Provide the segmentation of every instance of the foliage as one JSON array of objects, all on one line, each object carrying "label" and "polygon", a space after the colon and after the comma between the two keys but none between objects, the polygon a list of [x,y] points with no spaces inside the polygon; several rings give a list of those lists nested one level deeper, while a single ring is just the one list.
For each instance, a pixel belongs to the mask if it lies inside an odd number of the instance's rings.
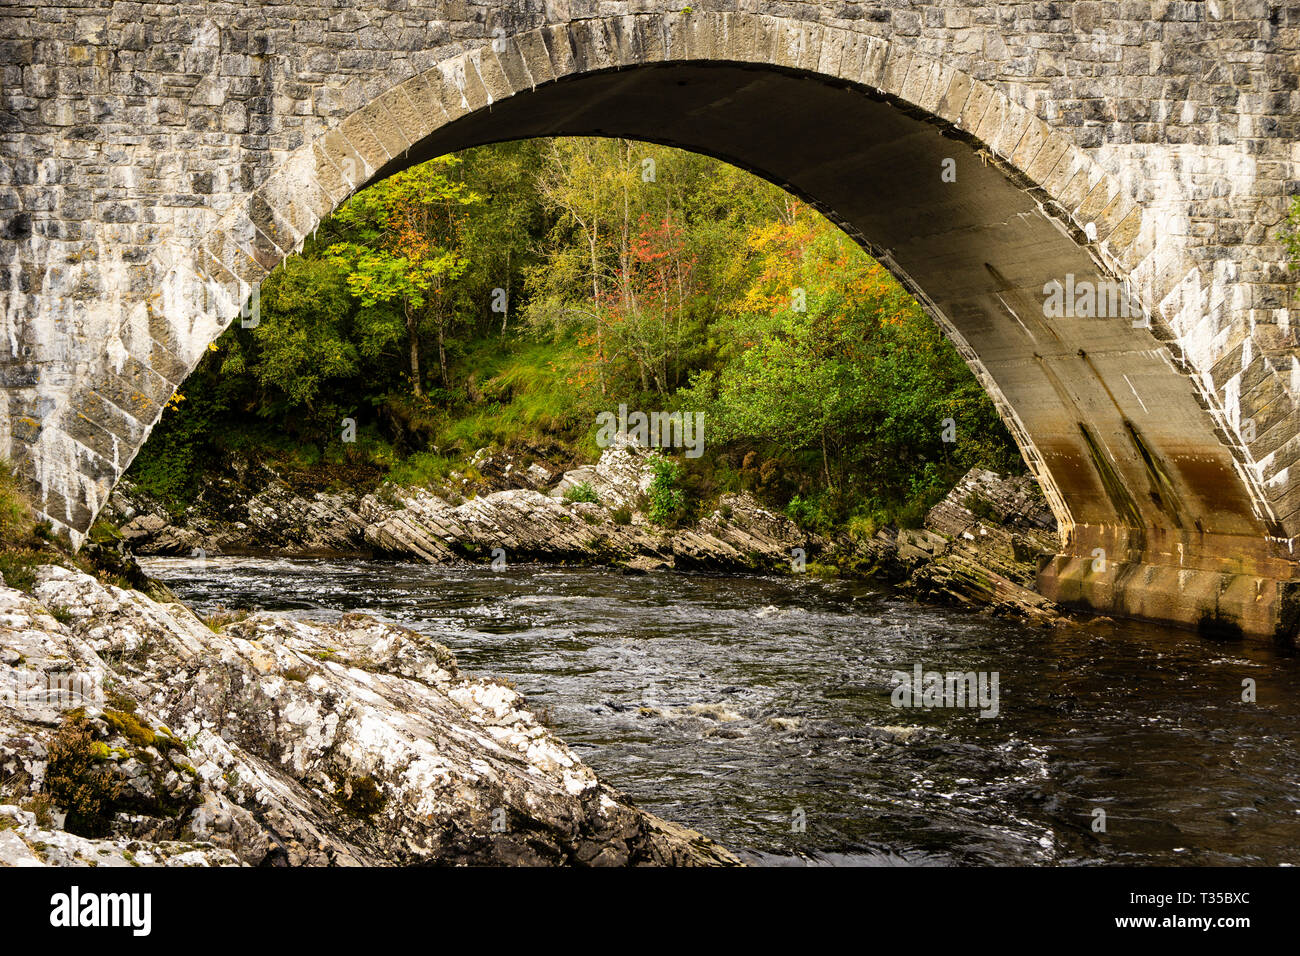
[{"label": "foliage", "polygon": [[567,489],[563,496],[566,501],[573,502],[581,502],[598,503],[599,499],[592,485],[588,482],[584,481],[577,484]]},{"label": "foliage", "polygon": [[[407,341],[411,389],[416,396],[424,394],[420,352],[421,335],[435,333],[439,352],[440,383],[444,389],[450,386],[445,341],[455,321],[450,284],[465,273],[469,263],[461,248],[461,208],[478,202],[477,194],[446,174],[459,161],[453,156],[444,156],[397,174],[351,198],[335,215],[335,221],[350,238],[330,245],[327,260],[345,271],[347,286],[363,308],[363,315],[378,316],[368,324],[375,336],[372,347],[385,347],[404,332]],[[391,309],[401,315],[400,326],[391,320]]]},{"label": "foliage", "polygon": [[32,534],[35,522],[27,503],[19,491],[17,481],[6,462],[0,459],[0,543],[15,542]]},{"label": "foliage", "polygon": [[689,520],[726,492],[749,490],[811,527],[914,522],[970,466],[1019,471],[1019,454],[985,394],[952,346],[890,274],[824,218],[780,189],[716,160],[670,148],[609,138],[569,138],[485,146],[411,168],[355,195],[262,284],[258,324],[227,329],[168,407],[129,476],[176,512],[193,500],[204,475],[239,459],[256,459],[342,485],[385,477],[399,485],[448,485],[470,494],[478,477],[464,463],[480,448],[546,449],[562,460],[597,456],[595,414],[618,407],[706,412],[706,454],[665,468],[650,502],[653,520],[662,525]]},{"label": "foliage", "polygon": [[123,785],[101,761],[101,749],[96,748],[91,725],[83,714],[74,712],[64,720],[49,746],[45,788],[50,798],[67,813],[66,828],[69,832],[86,837],[97,837],[107,834],[112,816],[114,802],[121,794]]},{"label": "foliage", "polygon": [[389,479],[393,484],[403,487],[425,487],[436,486],[444,482],[455,468],[456,462],[450,458],[429,452],[417,452],[395,465],[389,475]]},{"label": "foliage", "polygon": [[[843,234],[805,208],[797,208],[789,219],[768,224],[752,232],[749,243],[761,261],[759,274],[724,321],[727,332],[717,368],[700,372],[678,398],[683,405],[706,408],[711,440],[761,452],[775,461],[763,482],[791,489],[790,515],[809,527],[824,528],[848,519],[856,507],[895,512],[926,507],[972,465],[980,463],[1002,470],[1019,470],[1013,447],[985,394],[953,348],[896,281]],[[947,430],[957,441],[944,441]],[[821,482],[808,480],[819,471]]]},{"label": "foliage", "polygon": [[825,508],[823,501],[818,499],[806,499],[796,493],[789,501],[786,508],[786,514],[803,530],[818,533],[825,533],[830,531],[833,523]]},{"label": "foliage", "polygon": [[683,515],[686,502],[685,494],[679,486],[681,478],[681,467],[676,461],[656,455],[651,462],[653,477],[647,492],[648,502],[647,514],[650,520],[657,525],[668,527],[675,525]]}]

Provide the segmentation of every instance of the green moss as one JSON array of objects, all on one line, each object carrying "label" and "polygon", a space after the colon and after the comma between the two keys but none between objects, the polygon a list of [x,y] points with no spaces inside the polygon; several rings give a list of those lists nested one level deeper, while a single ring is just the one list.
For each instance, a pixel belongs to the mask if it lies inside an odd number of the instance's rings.
[{"label": "green moss", "polygon": [[135,714],[120,710],[105,710],[102,716],[112,729],[142,750],[152,747],[161,752],[172,750],[187,751],[186,743],[175,736],[167,727],[161,726],[155,730],[142,723]]},{"label": "green moss", "polygon": [[137,712],[138,703],[132,698],[109,684],[105,690],[105,700],[113,709],[124,713],[133,715]]},{"label": "green moss", "polygon": [[112,729],[140,748],[154,747],[158,741],[155,732],[140,722],[134,714],[115,710],[106,710],[102,716]]},{"label": "green moss", "polygon": [[805,571],[812,576],[822,578],[832,578],[839,577],[841,573],[840,569],[836,566],[814,561],[806,563]]}]

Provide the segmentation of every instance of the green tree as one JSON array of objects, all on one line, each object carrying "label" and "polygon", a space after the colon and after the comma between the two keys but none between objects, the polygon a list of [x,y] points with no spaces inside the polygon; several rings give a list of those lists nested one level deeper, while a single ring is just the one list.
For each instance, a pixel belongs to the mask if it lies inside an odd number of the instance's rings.
[{"label": "green tree", "polygon": [[329,246],[329,260],[347,271],[347,283],[353,294],[367,309],[389,304],[401,310],[407,339],[411,388],[416,397],[423,396],[420,337],[429,329],[436,336],[441,384],[445,390],[450,384],[445,341],[456,317],[448,285],[465,272],[469,261],[461,246],[462,211],[480,200],[476,193],[446,174],[459,160],[448,155],[397,174],[353,197],[334,216],[350,239]]},{"label": "green tree", "polygon": [[[332,381],[356,375],[363,349],[372,349],[393,332],[354,327],[355,306],[349,288],[347,275],[335,262],[305,257],[292,257],[262,283],[260,321],[252,333],[258,352],[255,364],[256,375],[263,389],[282,392],[290,409],[304,408],[312,411],[323,389]],[[242,370],[244,356],[242,352],[226,366],[226,371]]]}]

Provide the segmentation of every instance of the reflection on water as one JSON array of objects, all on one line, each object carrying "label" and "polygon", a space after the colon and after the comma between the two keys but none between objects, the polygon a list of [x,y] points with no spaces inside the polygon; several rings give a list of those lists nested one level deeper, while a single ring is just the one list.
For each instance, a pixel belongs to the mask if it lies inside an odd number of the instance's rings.
[{"label": "reflection on water", "polygon": [[[466,672],[509,677],[577,752],[606,779],[658,814],[701,830],[756,862],[918,864],[1300,864],[1300,661],[1266,645],[1209,643],[1193,634],[1128,623],[1041,630],[961,610],[922,607],[865,583],[664,573],[627,577],[611,571],[518,566],[502,571],[366,561],[240,558],[154,559],[144,564],[196,609],[255,607],[328,618],[343,610],[366,610],[418,629],[453,648]],[[927,669],[998,672],[1001,708],[996,718],[980,719],[973,710],[894,708],[894,671],[910,671],[918,662]],[[1257,682],[1257,703],[1241,702],[1245,678]],[[1105,812],[1105,832],[1093,832],[1097,809]]]}]

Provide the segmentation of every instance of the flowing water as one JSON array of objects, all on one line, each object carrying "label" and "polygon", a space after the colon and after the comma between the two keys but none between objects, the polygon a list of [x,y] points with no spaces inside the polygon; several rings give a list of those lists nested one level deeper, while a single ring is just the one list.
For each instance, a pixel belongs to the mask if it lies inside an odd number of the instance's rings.
[{"label": "flowing water", "polygon": [[[241,558],[144,561],[195,609],[254,607],[328,619],[345,610],[364,610],[422,631],[454,649],[465,673],[509,677],[557,732],[605,779],[663,817],[699,829],[754,862],[914,864],[1300,864],[1300,659],[1266,644],[1212,642],[1189,633],[1129,623],[1037,628],[965,610],[922,606],[870,584],[813,579],[661,573],[633,577],[602,569],[446,567],[356,560]],[[918,663],[925,671],[998,673],[998,716],[982,717],[971,707],[894,707],[896,672],[911,674]],[[1254,682],[1256,701],[1242,701],[1247,680]]]}]

